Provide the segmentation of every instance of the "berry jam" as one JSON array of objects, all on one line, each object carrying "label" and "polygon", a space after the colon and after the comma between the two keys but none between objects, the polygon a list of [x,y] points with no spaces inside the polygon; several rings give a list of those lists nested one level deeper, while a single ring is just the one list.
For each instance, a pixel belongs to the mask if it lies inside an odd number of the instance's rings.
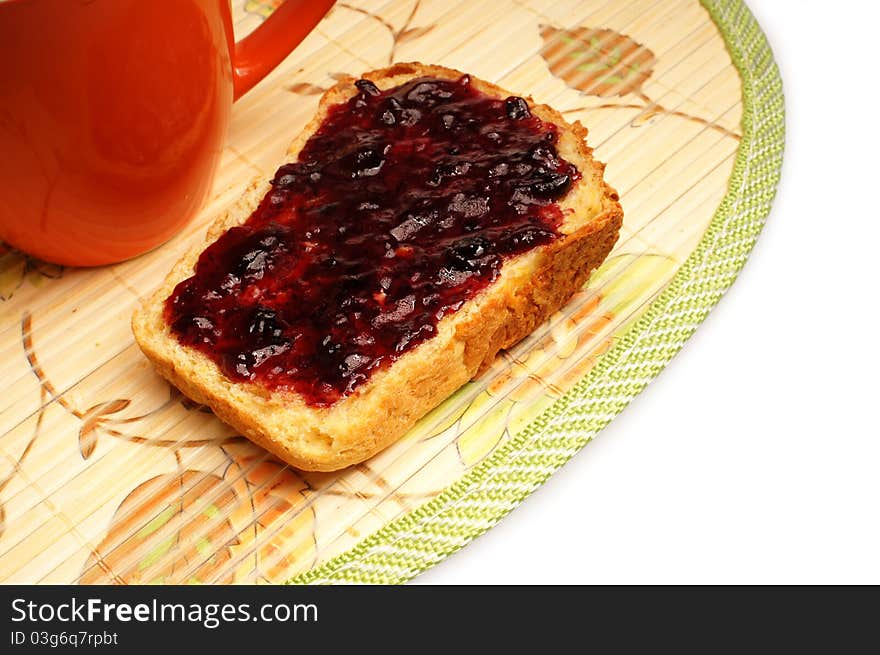
[{"label": "berry jam", "polygon": [[331,108],[319,130],[308,141],[295,161],[281,166],[260,205],[243,225],[229,229],[201,254],[192,277],[181,282],[166,302],[165,317],[178,340],[209,355],[231,379],[258,383],[268,388],[294,390],[313,406],[327,406],[355,390],[374,373],[435,334],[438,322],[495,280],[505,259],[555,239],[563,217],[557,202],[581,173],[557,154],[558,128],[533,115],[523,98],[496,99],[475,89],[466,75],[458,80],[420,78],[384,92],[363,78],[356,83],[357,95]]}]

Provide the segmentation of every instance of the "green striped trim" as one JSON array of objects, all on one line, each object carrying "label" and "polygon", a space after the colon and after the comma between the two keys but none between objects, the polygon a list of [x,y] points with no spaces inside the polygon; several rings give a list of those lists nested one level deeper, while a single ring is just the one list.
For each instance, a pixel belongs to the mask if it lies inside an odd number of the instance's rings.
[{"label": "green striped trim", "polygon": [[530,425],[464,477],[433,500],[393,522],[334,559],[289,581],[293,583],[402,583],[450,555],[493,526],[598,434],[671,360],[734,281],[759,235],[772,202],[780,173],[784,143],[784,101],[780,75],[763,32],[742,0],[701,0],[721,32],[742,79],[743,93],[742,139],[727,192],[701,242],[664,291],[650,306],[643,317],[603,356],[591,372]]}]

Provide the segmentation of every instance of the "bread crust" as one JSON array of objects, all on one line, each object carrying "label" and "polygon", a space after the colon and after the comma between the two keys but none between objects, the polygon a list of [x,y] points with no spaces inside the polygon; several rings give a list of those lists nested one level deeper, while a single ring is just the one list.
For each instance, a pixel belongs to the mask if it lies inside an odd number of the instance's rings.
[{"label": "bread crust", "polygon": [[[133,313],[132,328],[137,343],[159,373],[190,398],[211,408],[218,417],[291,465],[304,470],[333,471],[363,461],[397,440],[419,419],[490,364],[501,349],[508,348],[532,332],[584,285],[593,269],[599,266],[616,242],[623,215],[617,193],[603,181],[604,165],[594,160],[585,140],[588,132],[578,121],[570,125],[559,112],[525,97],[533,113],[560,127],[559,153],[579,168],[583,176],[560,202],[566,216],[558,239],[506,261],[497,280],[438,324],[436,336],[409,351],[347,396],[326,408],[309,407],[296,392],[271,390],[257,384],[233,381],[224,375],[217,365],[200,351],[181,345],[167,327],[163,313],[164,303],[178,283],[192,275],[199,254],[231,227],[245,222],[270,187],[268,180],[254,180],[240,200],[210,225],[205,242],[190,249],[173,268],[161,286]],[[423,75],[455,80],[464,73],[448,68],[417,63],[400,63],[362,75],[384,90]],[[285,160],[293,159],[323,121],[327,108],[348,99],[354,92],[354,77],[342,80],[323,95],[315,115],[289,147]],[[472,84],[487,94],[505,98],[513,94],[493,84],[471,77]]]}]

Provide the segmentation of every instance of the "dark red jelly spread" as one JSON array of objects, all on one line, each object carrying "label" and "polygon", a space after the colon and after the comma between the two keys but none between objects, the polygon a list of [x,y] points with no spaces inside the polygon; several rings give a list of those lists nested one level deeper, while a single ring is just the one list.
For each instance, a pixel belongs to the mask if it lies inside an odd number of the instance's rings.
[{"label": "dark red jelly spread", "polygon": [[476,90],[467,75],[457,80],[421,78],[383,92],[368,80],[358,80],[356,96],[330,109],[321,127],[308,141],[295,161],[280,167],[269,191],[244,225],[230,229],[200,255],[194,275],[180,283],[166,302],[166,318],[178,340],[209,355],[231,379],[253,381],[272,389],[291,389],[316,406],[329,406],[410,349],[433,336],[442,317],[453,312],[496,278],[504,259],[555,239],[563,215],[557,202],[581,174],[557,153],[558,128],[534,116],[522,98],[496,99]]}]

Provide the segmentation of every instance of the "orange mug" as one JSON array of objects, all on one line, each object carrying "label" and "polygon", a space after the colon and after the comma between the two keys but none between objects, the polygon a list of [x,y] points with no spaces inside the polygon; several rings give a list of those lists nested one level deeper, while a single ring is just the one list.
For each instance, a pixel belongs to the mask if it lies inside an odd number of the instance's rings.
[{"label": "orange mug", "polygon": [[260,27],[238,43],[234,42],[230,0],[0,0],[0,239],[38,258],[62,264],[86,266],[117,262],[136,256],[168,240],[194,216],[206,199],[227,133],[232,103],[272,70],[316,25],[333,4],[333,0],[287,0]]}]

